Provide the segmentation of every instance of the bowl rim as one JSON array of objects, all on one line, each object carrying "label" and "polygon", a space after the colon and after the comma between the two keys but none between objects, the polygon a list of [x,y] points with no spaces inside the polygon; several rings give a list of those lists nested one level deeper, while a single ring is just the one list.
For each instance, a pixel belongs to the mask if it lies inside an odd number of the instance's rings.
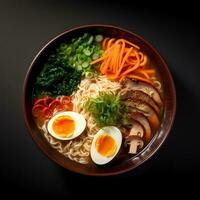
[{"label": "bowl rim", "polygon": [[[25,77],[23,82],[22,91],[22,101],[23,115],[27,130],[31,136],[32,139],[43,153],[45,155],[52,161],[65,169],[69,170],[69,171],[83,175],[92,176],[110,176],[122,174],[130,171],[136,168],[141,165],[148,160],[159,150],[162,145],[166,140],[171,130],[175,119],[177,102],[176,97],[176,91],[174,82],[170,71],[168,66],[163,58],[154,46],[142,37],[134,32],[127,30],[127,29],[116,26],[105,24],[86,24],[84,25],[78,26],[67,29],[61,33],[55,36],[46,42],[43,46],[34,57],[32,61],[29,65],[28,69],[25,74]],[[168,77],[170,81],[171,87],[171,94],[172,94],[171,98],[173,102],[173,106],[171,115],[171,119],[168,125],[168,127],[162,139],[156,147],[152,151],[151,149],[151,153],[134,165],[132,165],[124,169],[120,169],[119,171],[111,172],[105,172],[99,173],[93,172],[89,173],[84,171],[81,171],[70,168],[66,168],[63,163],[58,161],[55,157],[51,156],[48,152],[45,147],[40,144],[34,136],[32,129],[29,124],[27,115],[26,110],[26,106],[25,102],[26,96],[26,90],[27,82],[31,73],[31,70],[39,56],[43,53],[48,46],[56,40],[66,34],[70,32],[75,31],[79,29],[83,29],[84,28],[113,28],[117,30],[120,30],[134,36],[144,43],[153,50],[155,54],[161,61],[162,62]]]}]

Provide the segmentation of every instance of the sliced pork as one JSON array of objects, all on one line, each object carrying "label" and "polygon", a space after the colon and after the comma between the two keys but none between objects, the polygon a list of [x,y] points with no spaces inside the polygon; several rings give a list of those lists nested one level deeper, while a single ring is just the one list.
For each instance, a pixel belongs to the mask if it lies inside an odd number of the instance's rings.
[{"label": "sliced pork", "polygon": [[161,107],[163,103],[162,102],[161,96],[160,95],[156,88],[150,84],[142,82],[138,82],[130,80],[131,79],[126,79],[123,84],[127,87],[126,88],[133,90],[138,90],[143,92],[147,94],[156,102],[159,107]]},{"label": "sliced pork", "polygon": [[146,93],[142,92],[144,91],[129,89],[131,90],[129,90],[124,94],[123,94],[121,98],[122,98],[122,100],[136,99],[149,104],[152,106],[157,113],[158,114],[160,113],[160,109],[153,99]]},{"label": "sliced pork", "polygon": [[160,121],[158,116],[154,109],[148,104],[134,99],[135,100],[127,101],[125,103],[128,107],[130,111],[128,112],[136,112],[134,111],[141,113],[145,116],[146,116],[149,121],[150,125],[152,129],[152,132],[155,132],[158,128],[160,124]]},{"label": "sliced pork", "polygon": [[132,114],[131,112],[129,116],[131,119],[135,119],[134,120],[139,122],[143,127],[145,132],[144,135],[145,140],[146,142],[150,141],[150,140],[152,136],[151,129],[148,119],[142,114],[138,112],[132,112]]}]

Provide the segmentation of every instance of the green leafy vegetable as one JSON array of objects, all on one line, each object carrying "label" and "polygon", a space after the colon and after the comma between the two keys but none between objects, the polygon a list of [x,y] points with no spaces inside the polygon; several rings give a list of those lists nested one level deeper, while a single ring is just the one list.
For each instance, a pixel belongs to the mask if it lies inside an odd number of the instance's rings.
[{"label": "green leafy vegetable", "polygon": [[88,33],[86,33],[81,36],[73,39],[68,43],[63,43],[49,56],[44,64],[43,68],[39,75],[37,76],[34,91],[34,97],[39,98],[37,97],[48,95],[52,96],[65,95],[71,95],[73,91],[77,90],[77,87],[81,80],[82,76],[90,77],[95,75],[95,65],[92,70],[90,63],[93,59],[96,59],[102,55],[103,51],[101,48],[100,42],[103,38],[103,36],[99,35],[94,36]]},{"label": "green leafy vegetable", "polygon": [[110,92],[108,93],[104,92],[100,92],[98,97],[89,99],[84,105],[85,109],[90,112],[91,112],[96,121],[100,126],[117,125],[122,124],[126,124],[127,122],[127,114],[125,105],[122,102],[119,95],[114,95],[114,94]]},{"label": "green leafy vegetable", "polygon": [[77,87],[81,80],[81,72],[73,68],[66,64],[62,58],[54,54],[52,54],[44,65],[44,67],[40,73],[37,77],[35,85],[34,94],[35,97],[46,95],[56,96],[61,95],[67,95],[65,96],[71,95],[74,90],[76,90]]}]

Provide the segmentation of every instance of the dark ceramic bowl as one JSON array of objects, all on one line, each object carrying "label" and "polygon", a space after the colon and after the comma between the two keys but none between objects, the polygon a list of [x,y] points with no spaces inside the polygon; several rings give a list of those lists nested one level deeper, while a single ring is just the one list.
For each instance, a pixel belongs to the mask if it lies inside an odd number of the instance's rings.
[{"label": "dark ceramic bowl", "polygon": [[[69,170],[79,173],[87,175],[105,176],[110,175],[114,175],[126,172],[132,170],[140,165],[150,158],[159,148],[163,143],[168,135],[172,126],[174,120],[176,109],[176,98],[175,89],[172,77],[166,63],[160,55],[149,43],[139,36],[131,32],[117,27],[106,25],[88,25],[68,30],[54,38],[43,47],[34,59],[31,64],[29,68],[24,81],[23,92],[23,104],[25,121],[29,131],[33,139],[43,152],[51,159],[60,165]],[[55,48],[59,44],[64,41],[70,40],[73,36],[74,37],[86,32],[89,32],[95,34],[102,34],[106,36],[117,38],[124,38],[135,43],[141,47],[141,51],[147,54],[147,55],[155,65],[163,86],[164,107],[164,111],[162,121],[160,127],[155,135],[149,144],[140,152],[135,156],[130,159],[119,162],[108,166],[100,167],[93,165],[82,165],[68,159],[61,154],[56,150],[51,147],[46,140],[42,135],[37,128],[33,118],[31,110],[32,108],[32,94],[34,82],[37,75],[41,69],[42,63],[51,50]]]}]

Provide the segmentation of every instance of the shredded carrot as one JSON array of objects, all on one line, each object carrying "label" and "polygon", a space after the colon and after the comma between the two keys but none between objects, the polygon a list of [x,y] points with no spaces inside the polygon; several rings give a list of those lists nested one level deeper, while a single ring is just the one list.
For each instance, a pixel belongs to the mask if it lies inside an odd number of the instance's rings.
[{"label": "shredded carrot", "polygon": [[99,68],[101,73],[106,75],[109,79],[121,81],[125,78],[127,77],[132,79],[139,80],[150,83],[152,83],[152,79],[151,79],[155,74],[155,70],[151,68],[147,67],[147,63],[148,59],[146,55],[141,52],[139,46],[131,42],[124,39],[106,38],[105,38],[102,43],[102,47],[104,51],[103,56],[95,60],[90,63],[92,65],[99,63],[100,64],[100,68]]},{"label": "shredded carrot", "polygon": [[102,47],[105,51],[106,47],[106,44],[109,39],[110,38],[106,38],[103,40]]},{"label": "shredded carrot", "polygon": [[149,74],[155,74],[155,70],[153,69],[144,69],[145,72]]},{"label": "shredded carrot", "polygon": [[140,77],[142,76],[132,75],[128,75],[128,78],[130,78],[134,79],[139,80],[150,83],[151,85],[152,81],[146,78]]},{"label": "shredded carrot", "polygon": [[116,40],[113,38],[109,40],[107,44],[107,48],[110,48],[114,42]]},{"label": "shredded carrot", "polygon": [[126,43],[133,47],[134,47],[139,50],[140,48],[140,47],[126,40],[124,40],[125,42]]},{"label": "shredded carrot", "polygon": [[97,63],[105,59],[105,57],[101,57],[95,60],[90,63],[92,65]]},{"label": "shredded carrot", "polygon": [[150,78],[149,74],[144,71],[140,71],[138,72],[142,74],[148,79]]}]

